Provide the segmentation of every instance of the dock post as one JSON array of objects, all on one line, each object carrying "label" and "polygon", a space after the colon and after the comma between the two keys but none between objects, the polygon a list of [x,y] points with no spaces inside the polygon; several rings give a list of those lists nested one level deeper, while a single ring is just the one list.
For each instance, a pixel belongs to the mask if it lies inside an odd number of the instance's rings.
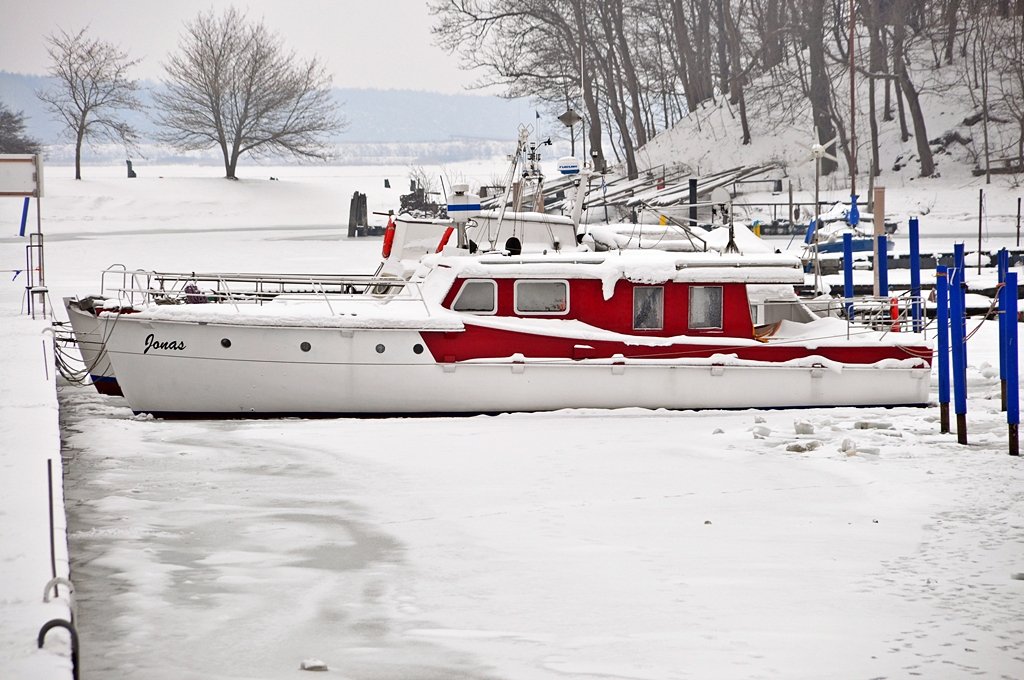
[{"label": "dock post", "polygon": [[967,444],[966,362],[965,339],[964,280],[964,243],[957,243],[955,247],[955,260],[959,266],[955,268],[950,284],[950,316],[951,346],[953,373],[954,411],[956,415],[957,442],[963,445]]},{"label": "dock post", "polygon": [[1019,425],[1018,356],[1018,336],[1019,324],[1017,320],[1018,298],[1017,272],[1007,272],[1004,296],[1008,313],[1005,325],[1005,342],[1000,344],[1005,347],[1007,378],[1007,416],[1009,440],[1009,454],[1013,456],[1019,456],[1019,446],[1018,429]]},{"label": "dock post", "polygon": [[945,434],[950,432],[949,406],[950,402],[949,347],[949,288],[948,267],[940,265],[936,267],[936,273],[937,353],[939,384],[940,432]]},{"label": "dock post", "polygon": [[843,248],[844,256],[843,260],[844,274],[844,296],[846,305],[846,312],[848,321],[852,321],[853,317],[854,309],[852,300],[854,296],[853,273],[853,263],[852,234],[848,233],[843,233]]},{"label": "dock post", "polygon": [[696,204],[698,195],[697,189],[698,187],[698,180],[695,178],[690,178],[688,183],[689,193],[689,226],[693,227],[697,225],[698,217]]},{"label": "dock post", "polygon": [[911,297],[912,301],[911,312],[913,323],[913,332],[920,333],[923,329],[923,321],[921,291],[920,255],[919,236],[919,218],[911,217],[909,221]]},{"label": "dock post", "polygon": [[888,277],[887,266],[887,238],[885,234],[876,236],[876,248],[877,256],[876,269],[878,281],[878,296],[886,299],[889,295]]}]

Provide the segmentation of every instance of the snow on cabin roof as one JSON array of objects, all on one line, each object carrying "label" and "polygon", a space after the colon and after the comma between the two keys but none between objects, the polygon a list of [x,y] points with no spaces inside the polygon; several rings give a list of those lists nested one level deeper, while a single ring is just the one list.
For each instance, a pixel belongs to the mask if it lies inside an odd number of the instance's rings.
[{"label": "snow on cabin roof", "polygon": [[641,251],[626,250],[598,253],[577,252],[536,254],[517,256],[487,255],[476,257],[446,256],[427,256],[422,264],[432,268],[440,266],[448,270],[447,274],[462,278],[516,278],[602,279],[606,298],[610,296],[616,281],[623,279],[637,283],[662,283],[670,281],[689,283],[803,284],[804,276],[800,260],[792,256],[777,254],[750,255],[707,253],[684,253],[649,250]]},{"label": "snow on cabin roof", "polygon": [[501,210],[491,209],[489,210],[481,210],[476,220],[497,220],[500,216],[502,221],[519,222],[531,222],[566,225],[573,226],[572,220],[567,216],[527,211],[518,212],[507,210],[501,215]]}]

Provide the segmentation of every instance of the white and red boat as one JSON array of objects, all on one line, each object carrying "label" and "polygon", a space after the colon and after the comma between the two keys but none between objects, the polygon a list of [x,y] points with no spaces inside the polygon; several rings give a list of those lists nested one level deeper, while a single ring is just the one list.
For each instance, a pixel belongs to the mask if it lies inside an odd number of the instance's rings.
[{"label": "white and red boat", "polygon": [[[922,334],[899,332],[899,320],[876,318],[867,324],[815,314],[796,297],[793,286],[805,283],[802,265],[796,257],[772,254],[740,254],[730,228],[721,252],[674,252],[638,249],[590,252],[581,243],[578,207],[571,218],[505,210],[479,213],[479,200],[454,186],[450,222],[399,217],[385,234],[385,260],[373,277],[319,277],[232,275],[187,276],[132,272],[115,301],[81,312],[80,325],[98,342],[95,365],[109,358],[111,376],[134,411],[170,416],[211,416],[476,413],[631,407],[682,409],[864,405],[925,405],[929,394],[931,348]],[[565,174],[581,174],[577,161],[563,158],[558,167]],[[532,147],[528,175],[539,175]],[[585,184],[579,181],[575,205],[581,206]],[[202,277],[213,289],[197,285]]]},{"label": "white and red boat", "polygon": [[475,255],[454,244],[423,258],[413,277],[353,281],[351,292],[275,296],[264,304],[218,304],[138,305],[129,312],[101,312],[97,318],[118,383],[132,410],[167,416],[210,416],[475,413],[633,407],[681,409],[863,405],[923,405],[928,401],[931,349],[923,335],[875,329],[813,314],[793,293],[793,286],[805,281],[799,259],[781,255],[755,256],[649,251],[579,252],[548,246]]}]

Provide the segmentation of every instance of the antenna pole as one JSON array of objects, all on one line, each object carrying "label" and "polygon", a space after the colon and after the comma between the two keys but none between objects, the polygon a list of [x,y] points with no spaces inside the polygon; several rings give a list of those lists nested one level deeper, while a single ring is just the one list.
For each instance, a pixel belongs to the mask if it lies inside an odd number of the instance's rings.
[{"label": "antenna pole", "polygon": [[851,145],[851,165],[850,169],[851,181],[851,195],[856,195],[857,152],[855,116],[855,0],[850,0],[849,35],[849,49],[850,91],[850,123]]},{"label": "antenna pole", "polygon": [[[581,109],[586,112],[587,109],[585,95],[584,44],[581,37],[580,52],[580,75],[581,97]],[[582,163],[585,168],[587,156],[586,147],[586,134],[585,119],[581,121],[581,134],[582,154],[583,158]]]}]

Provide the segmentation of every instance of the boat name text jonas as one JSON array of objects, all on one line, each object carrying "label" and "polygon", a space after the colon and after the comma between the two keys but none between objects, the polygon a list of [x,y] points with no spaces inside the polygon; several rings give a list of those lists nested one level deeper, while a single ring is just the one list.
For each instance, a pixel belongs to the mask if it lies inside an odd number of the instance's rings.
[{"label": "boat name text jonas", "polygon": [[144,354],[148,353],[150,349],[183,351],[186,347],[185,342],[176,340],[164,341],[157,340],[154,334],[151,333],[146,336],[144,343],[145,345]]}]

